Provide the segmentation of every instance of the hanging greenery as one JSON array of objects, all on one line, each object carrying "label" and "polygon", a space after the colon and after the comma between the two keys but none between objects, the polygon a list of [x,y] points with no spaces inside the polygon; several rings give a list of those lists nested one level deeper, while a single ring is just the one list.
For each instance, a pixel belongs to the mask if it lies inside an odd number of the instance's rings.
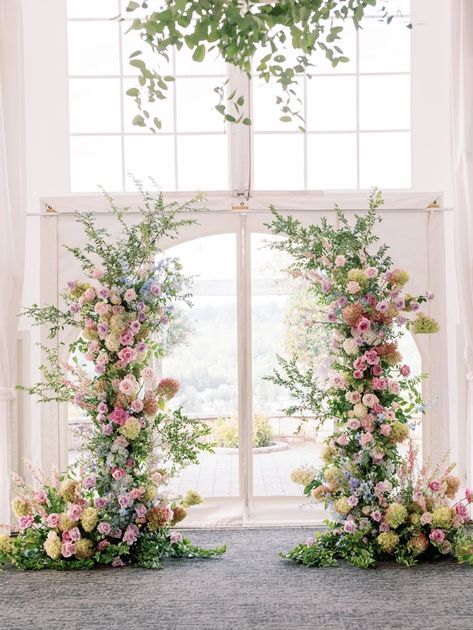
[{"label": "hanging greenery", "polygon": [[[125,11],[134,18],[129,31],[137,31],[146,48],[150,47],[156,58],[155,67],[148,67],[141,49],[130,54],[130,65],[138,70],[138,86],[128,89],[127,94],[134,99],[140,113],[133,118],[133,125],[150,128],[154,133],[162,127],[161,119],[152,115],[150,104],[166,98],[174,77],[161,72],[159,67],[169,62],[173,47],[178,51],[185,47],[191,50],[194,62],[201,62],[209,55],[220,56],[224,61],[245,74],[279,86],[280,92],[275,99],[281,110],[281,121],[286,123],[298,118],[301,131],[304,123],[297,91],[298,79],[308,73],[322,55],[334,66],[350,61],[340,46],[342,33],[346,24],[353,24],[358,30],[367,11],[376,8],[380,19],[390,23],[393,17],[388,12],[388,0],[280,0],[272,2],[252,0],[169,0],[157,3],[152,0],[138,1],[130,0]],[[250,125],[248,104],[240,93],[225,82],[213,88],[219,98],[215,109],[229,122]]]}]

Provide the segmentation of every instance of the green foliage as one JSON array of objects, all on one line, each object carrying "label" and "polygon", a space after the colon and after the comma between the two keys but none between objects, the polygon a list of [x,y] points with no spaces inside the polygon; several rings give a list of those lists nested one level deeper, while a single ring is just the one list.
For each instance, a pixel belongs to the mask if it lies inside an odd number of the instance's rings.
[{"label": "green foliage", "polygon": [[[236,418],[230,419],[218,418],[216,422],[216,440],[217,446],[227,448],[238,448],[239,442],[239,431],[238,422]],[[256,414],[253,421],[253,448],[261,448],[270,446],[273,443],[274,435],[268,418],[264,415]]]},{"label": "green foliage", "polygon": [[[252,1],[243,4],[238,0],[168,0],[156,6],[149,0],[128,2],[126,12],[134,18],[129,30],[137,32],[143,43],[143,48],[151,48],[156,61],[152,68],[144,61],[143,50],[139,49],[131,53],[129,63],[138,73],[138,85],[128,90],[127,95],[133,98],[140,112],[132,122],[139,127],[147,126],[154,132],[161,129],[162,121],[152,115],[148,104],[167,98],[174,77],[166,75],[160,70],[160,65],[169,62],[173,46],[179,51],[184,47],[189,49],[195,62],[200,63],[210,54],[219,54],[223,60],[251,78],[255,76],[267,83],[272,83],[280,87],[276,101],[282,111],[281,122],[288,122],[296,118],[303,125],[302,106],[297,94],[297,84],[302,76],[308,75],[320,56],[326,57],[334,68],[350,60],[339,45],[345,24],[353,24],[358,30],[368,9],[379,8],[379,18],[389,23],[392,19],[381,0],[284,0],[274,3]],[[251,124],[243,97],[230,88],[225,83],[214,88],[219,98],[215,108],[229,123]],[[254,62],[255,55],[260,52],[258,63]],[[133,16],[136,10],[140,10],[140,17]],[[295,60],[292,50],[296,52]]]}]

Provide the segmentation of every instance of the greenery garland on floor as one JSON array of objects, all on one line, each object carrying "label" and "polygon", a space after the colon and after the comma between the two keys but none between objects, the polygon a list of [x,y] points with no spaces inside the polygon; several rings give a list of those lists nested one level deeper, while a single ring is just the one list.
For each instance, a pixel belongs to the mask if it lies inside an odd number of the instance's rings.
[{"label": "greenery garland on floor", "polygon": [[[90,420],[92,429],[86,438],[84,458],[64,475],[53,472],[49,480],[35,470],[31,486],[17,477],[18,493],[13,502],[13,509],[18,519],[19,532],[17,536],[0,535],[0,565],[10,562],[22,569],[78,569],[110,564],[114,567],[130,564],[159,569],[161,557],[210,557],[222,555],[224,547],[211,550],[198,548],[171,528],[185,518],[187,508],[202,501],[195,491],[174,499],[167,497],[166,484],[177,468],[196,462],[200,451],[212,451],[212,445],[208,443],[209,428],[204,422],[187,418],[180,409],[170,409],[167,403],[177,392],[180,383],[170,377],[158,381],[150,365],[151,355],[162,356],[160,337],[164,337],[178,302],[189,300],[188,284],[178,260],[161,256],[156,263],[160,239],[175,237],[182,226],[192,221],[180,218],[179,213],[193,211],[201,205],[199,197],[185,204],[165,204],[161,194],[156,199],[143,192],[144,207],[139,222],[132,224],[126,218],[126,209],[118,208],[110,198],[111,210],[121,229],[120,237],[114,240],[105,228],[97,227],[94,213],[77,214],[87,238],[86,246],[66,248],[80,262],[85,278],[70,281],[63,296],[64,308],[33,306],[25,311],[35,324],[49,326],[51,346],[45,349],[49,362],[41,367],[43,381],[25,390],[42,402],[71,402],[80,407]],[[57,341],[59,332],[72,327],[79,336],[67,349]],[[68,349],[72,360],[62,360]]]},{"label": "greenery garland on floor", "polygon": [[[125,14],[133,18],[130,30],[137,33],[142,40],[145,48],[150,48],[155,58],[153,66],[148,64],[141,48],[130,54],[130,63],[138,72],[138,85],[129,89],[126,93],[133,98],[140,112],[133,118],[133,124],[149,128],[154,132],[162,127],[161,118],[152,115],[149,104],[166,98],[174,77],[162,72],[159,64],[168,65],[173,49],[189,48],[194,62],[201,62],[210,54],[219,54],[223,60],[251,78],[257,77],[267,83],[273,83],[281,89],[276,101],[281,110],[281,122],[289,122],[295,118],[301,122],[301,131],[304,123],[297,87],[301,77],[308,74],[320,55],[326,57],[333,67],[350,61],[340,46],[342,33],[347,22],[359,29],[367,12],[376,9],[375,15],[389,24],[393,17],[388,11],[388,2],[381,0],[282,0],[273,3],[256,0],[166,0],[158,4],[151,0],[129,0]],[[230,83],[227,95],[226,82],[213,88],[220,98],[215,108],[229,122],[250,125],[248,105]],[[255,64],[255,54],[260,56]]]},{"label": "greenery garland on floor", "polygon": [[[326,381],[318,380],[314,370],[301,371],[295,357],[289,361],[279,358],[279,368],[269,380],[288,389],[297,402],[287,411],[288,415],[308,411],[323,421],[334,420],[334,432],[326,441],[322,454],[324,465],[320,470],[307,466],[294,470],[291,479],[304,486],[304,493],[327,507],[332,516],[325,530],[283,556],[308,566],[333,566],[341,558],[358,567],[371,567],[379,560],[392,558],[408,567],[423,559],[453,555],[459,562],[473,564],[473,537],[467,530],[470,520],[468,505],[473,499],[469,489],[462,499],[452,504],[461,480],[451,474],[453,467],[442,462],[433,470],[426,464],[417,470],[415,448],[410,444],[406,458],[401,456],[399,446],[407,441],[414,415],[424,408],[417,390],[420,378],[410,378],[410,367],[403,362],[396,343],[405,328],[415,334],[436,333],[439,324],[419,309],[433,298],[432,294],[414,296],[404,291],[410,275],[404,270],[394,267],[386,245],[379,245],[373,230],[380,218],[375,210],[382,205],[381,193],[375,191],[371,197],[367,214],[356,216],[352,226],[337,207],[338,227],[334,227],[324,218],[320,224],[306,227],[290,216],[284,217],[273,209],[274,219],[269,226],[272,232],[286,237],[270,246],[289,253],[294,260],[289,269],[294,276],[305,279],[308,291],[318,296],[325,323],[332,331],[331,372]],[[322,316],[315,312],[312,320],[317,321]]]}]

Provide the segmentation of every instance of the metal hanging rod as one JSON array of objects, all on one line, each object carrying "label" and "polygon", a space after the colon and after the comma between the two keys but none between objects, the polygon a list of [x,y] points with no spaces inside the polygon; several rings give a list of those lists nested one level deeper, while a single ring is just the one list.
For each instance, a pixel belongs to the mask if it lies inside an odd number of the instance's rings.
[{"label": "metal hanging rod", "polygon": [[[238,209],[204,209],[194,212],[187,212],[197,216],[204,213],[209,214],[227,214],[231,215],[252,214],[271,214],[271,210],[267,208],[258,209],[254,208]],[[413,213],[452,212],[454,209],[450,207],[447,208],[435,207],[429,208],[380,208],[376,211],[381,214],[386,213]],[[330,213],[335,211],[334,207],[326,208],[289,208],[279,208],[275,205],[278,212],[287,213],[299,212],[302,213],[310,212],[323,213]],[[47,212],[27,212],[26,217],[49,217],[74,216],[76,211],[53,211]],[[341,207],[342,213],[361,213],[368,211],[364,208],[347,208]],[[109,214],[109,210],[92,210],[93,214],[104,215]],[[133,216],[142,214],[137,210],[129,210],[126,215]],[[80,213],[88,210],[78,210]]]}]

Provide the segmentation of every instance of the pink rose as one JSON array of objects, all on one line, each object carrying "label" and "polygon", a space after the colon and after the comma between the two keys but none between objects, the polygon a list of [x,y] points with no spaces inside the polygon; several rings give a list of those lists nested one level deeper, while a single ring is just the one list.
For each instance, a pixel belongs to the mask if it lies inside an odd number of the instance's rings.
[{"label": "pink rose", "polygon": [[468,503],[472,503],[473,499],[473,494],[472,492],[468,487],[465,491],[465,497],[468,502]]},{"label": "pink rose", "polygon": [[144,504],[140,504],[135,507],[135,511],[138,517],[142,518],[146,516],[147,510],[146,506]]},{"label": "pink rose", "polygon": [[95,506],[100,509],[104,508],[107,505],[108,501],[105,497],[97,497],[95,500]]},{"label": "pink rose", "polygon": [[378,273],[378,271],[376,268],[372,267],[369,267],[364,270],[365,275],[368,279],[372,279],[377,277]]},{"label": "pink rose", "polygon": [[134,339],[133,333],[128,329],[121,333],[120,340],[121,345],[126,346],[133,345]]},{"label": "pink rose", "polygon": [[133,381],[132,380],[128,378],[124,378],[119,384],[119,391],[127,396],[132,394],[133,393],[135,389],[135,385]]},{"label": "pink rose", "polygon": [[372,380],[372,386],[373,390],[383,390],[387,389],[388,383],[387,379],[374,377]]},{"label": "pink rose", "polygon": [[338,267],[342,267],[345,265],[346,261],[346,260],[345,256],[341,255],[337,255],[335,259],[335,265]]},{"label": "pink rose", "polygon": [[120,360],[123,365],[126,365],[135,361],[136,361],[137,355],[136,351],[134,349],[127,347],[123,348],[122,348],[118,354]]},{"label": "pink rose", "polygon": [[348,420],[347,425],[349,429],[353,430],[357,430],[360,426],[360,422],[359,420],[355,418],[352,418]]},{"label": "pink rose", "polygon": [[143,409],[143,401],[140,399],[134,399],[131,404],[131,408],[137,413],[141,412]]},{"label": "pink rose", "polygon": [[441,482],[438,480],[433,480],[429,483],[429,487],[432,491],[436,492],[440,490],[441,486]]},{"label": "pink rose", "polygon": [[113,430],[113,428],[111,424],[106,424],[102,426],[102,432],[104,435],[109,436],[112,434]]},{"label": "pink rose", "polygon": [[40,489],[42,490],[38,490],[35,494],[35,499],[39,504],[44,505],[47,501],[47,495],[44,489]]},{"label": "pink rose", "polygon": [[126,474],[125,470],[123,468],[113,467],[111,471],[112,477],[116,480],[121,480]]},{"label": "pink rose", "polygon": [[[183,539],[183,537],[181,533],[173,531],[170,535],[170,540],[171,544],[176,544],[180,543]],[[308,542],[305,543],[308,544]]]},{"label": "pink rose", "polygon": [[410,375],[410,368],[408,365],[404,365],[400,368],[400,372],[402,376],[406,377]]},{"label": "pink rose", "polygon": [[122,495],[118,497],[118,501],[119,505],[123,508],[128,507],[132,501],[128,495]]},{"label": "pink rose", "polygon": [[82,505],[70,503],[68,506],[67,513],[68,518],[72,520],[73,521],[78,521],[83,511]]},{"label": "pink rose", "polygon": [[362,370],[354,370],[353,375],[354,378],[360,380],[358,379],[362,379],[364,374]]},{"label": "pink rose", "polygon": [[370,515],[372,519],[376,522],[380,522],[382,518],[382,513],[378,510],[374,510]]},{"label": "pink rose", "polygon": [[344,532],[352,534],[356,532],[357,527],[355,521],[351,519],[350,519],[345,522],[345,523],[343,528]]},{"label": "pink rose", "polygon": [[389,381],[388,386],[390,392],[394,394],[399,394],[400,390],[400,386],[398,382],[396,381]]},{"label": "pink rose", "polygon": [[97,548],[99,551],[103,551],[111,544],[109,541],[105,540],[102,540],[98,543]]},{"label": "pink rose", "polygon": [[343,446],[347,445],[348,441],[348,439],[347,435],[343,433],[338,438],[337,436],[336,441],[339,445]]},{"label": "pink rose", "polygon": [[361,317],[356,326],[358,332],[362,332],[360,333],[366,332],[370,329],[371,325],[371,324],[370,320],[365,317]]},{"label": "pink rose", "polygon": [[371,433],[367,432],[362,434],[359,440],[360,445],[363,446],[367,444],[373,440],[373,436]]},{"label": "pink rose", "polygon": [[57,513],[52,513],[47,516],[46,521],[46,525],[51,528],[55,528],[58,527],[60,520],[60,515]]},{"label": "pink rose", "polygon": [[74,527],[68,531],[69,539],[72,541],[76,542],[81,538],[81,534],[80,531],[78,527]]},{"label": "pink rose", "polygon": [[126,290],[123,297],[124,301],[129,302],[136,300],[137,295],[134,289],[132,288]]},{"label": "pink rose", "polygon": [[67,558],[73,556],[76,552],[76,547],[74,542],[70,541],[67,541],[62,543],[61,548],[61,552],[63,557]]},{"label": "pink rose", "polygon": [[123,536],[123,542],[124,542],[129,545],[133,545],[137,540],[139,535],[139,530],[137,526],[133,524],[130,524],[126,529]]},{"label": "pink rose", "polygon": [[359,292],[361,288],[359,283],[355,281],[349,281],[346,286],[349,293],[351,294],[355,294]]},{"label": "pink rose", "polygon": [[364,357],[366,361],[369,365],[374,365],[379,363],[380,359],[378,354],[375,350],[365,351]]},{"label": "pink rose", "polygon": [[391,434],[392,430],[391,425],[387,424],[388,423],[384,423],[380,425],[380,431],[382,435],[387,437],[388,436]]},{"label": "pink rose", "polygon": [[439,529],[436,529],[432,530],[429,536],[430,540],[438,544],[440,544],[444,541],[445,537],[443,530]]},{"label": "pink rose", "polygon": [[83,487],[86,489],[92,489],[95,485],[96,481],[94,476],[90,475],[88,476],[86,476],[83,481]]},{"label": "pink rose", "polygon": [[[121,408],[117,407],[113,411],[108,417],[111,421],[120,426],[124,425],[129,415],[127,411]],[[126,392],[121,392],[124,393]]]},{"label": "pink rose", "polygon": [[370,371],[373,376],[381,376],[383,371],[381,366],[380,364],[376,364],[371,367]]},{"label": "pink rose", "polygon": [[98,524],[97,529],[101,534],[105,535],[109,535],[111,531],[111,525],[107,522],[103,521]]},{"label": "pink rose", "polygon": [[20,530],[24,530],[30,527],[34,524],[34,519],[32,515],[25,515],[27,516],[22,516],[19,520],[19,528]]}]

